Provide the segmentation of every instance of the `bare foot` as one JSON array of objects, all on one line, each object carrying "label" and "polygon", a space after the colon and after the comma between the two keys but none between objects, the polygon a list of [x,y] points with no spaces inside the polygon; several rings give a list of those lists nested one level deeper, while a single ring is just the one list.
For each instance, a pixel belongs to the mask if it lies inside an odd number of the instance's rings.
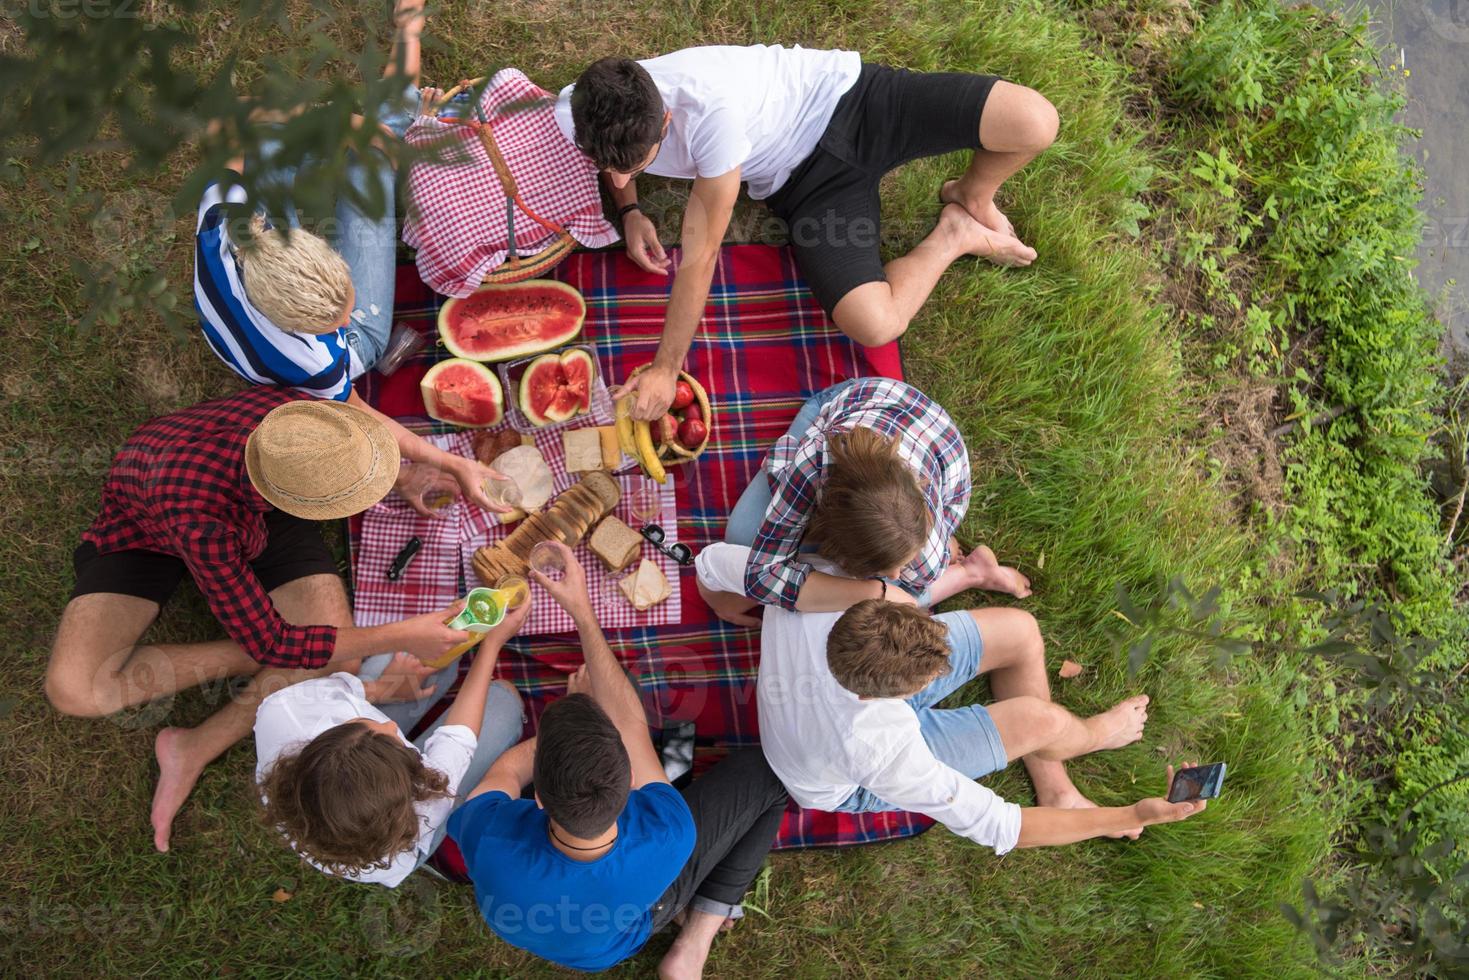
[{"label": "bare foot", "polygon": [[1016,237],[1013,223],[997,208],[992,197],[981,204],[972,204],[963,200],[957,192],[957,179],[951,179],[942,185],[939,196],[940,201],[946,204],[955,204],[964,208],[978,223],[1012,237]]},{"label": "bare foot", "polygon": [[1087,719],[1083,722],[1091,731],[1095,740],[1093,751],[1121,748],[1141,739],[1147,716],[1146,708],[1151,699],[1146,695],[1139,695],[1124,700],[1105,712]]},{"label": "bare foot", "polygon": [[988,546],[980,545],[960,562],[969,574],[975,588],[1008,594],[1021,599],[1031,595],[1030,580],[1014,568],[1000,565],[993,551]]},{"label": "bare foot", "polygon": [[675,941],[660,963],[658,969],[659,980],[699,980],[702,976],[710,948],[694,943],[684,943],[679,940]]},{"label": "bare foot", "polygon": [[159,852],[167,852],[169,848],[172,822],[194,786],[202,770],[189,756],[187,742],[189,729],[170,727],[160,730],[155,741],[155,753],[160,769],[160,774],[152,802],[150,818],[154,833],[155,846]]},{"label": "bare foot", "polygon": [[951,236],[962,253],[978,256],[1002,267],[1022,267],[1031,264],[1036,258],[1036,251],[1007,233],[1000,232],[979,223],[963,208],[956,204],[946,204],[941,213],[937,229]]},{"label": "bare foot", "polygon": [[[1099,807],[1072,785],[1050,792],[1037,791],[1037,803],[1041,806],[1063,809],[1089,809]],[[1137,840],[1143,831],[1142,826],[1131,830],[1108,835],[1110,838]]]}]

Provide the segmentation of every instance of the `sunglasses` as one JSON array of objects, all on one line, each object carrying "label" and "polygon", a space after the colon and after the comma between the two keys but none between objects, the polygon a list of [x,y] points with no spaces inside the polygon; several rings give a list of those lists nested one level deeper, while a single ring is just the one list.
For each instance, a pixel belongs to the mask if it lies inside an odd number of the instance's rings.
[{"label": "sunglasses", "polygon": [[694,558],[691,548],[686,544],[679,542],[669,545],[665,545],[666,533],[660,525],[654,524],[647,524],[641,530],[641,535],[661,553],[675,561],[679,566],[687,566],[693,564]]}]

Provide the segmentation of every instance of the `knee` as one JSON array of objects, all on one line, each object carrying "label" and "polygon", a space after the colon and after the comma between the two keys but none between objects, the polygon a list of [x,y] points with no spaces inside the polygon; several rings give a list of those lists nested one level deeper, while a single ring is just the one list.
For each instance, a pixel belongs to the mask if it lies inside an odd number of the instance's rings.
[{"label": "knee", "polygon": [[57,712],[72,717],[91,718],[102,717],[109,713],[97,700],[91,686],[73,674],[52,668],[48,670],[44,683],[45,696]]},{"label": "knee", "polygon": [[1050,147],[1056,140],[1059,130],[1059,114],[1053,104],[1038,92],[1028,89],[1024,110],[1020,115],[1015,137],[1025,151],[1038,153]]},{"label": "knee", "polygon": [[1038,621],[1030,612],[1023,610],[1014,610],[1016,617],[1016,635],[1023,655],[1043,662],[1045,651],[1045,644]]},{"label": "knee", "polygon": [[1021,702],[1027,727],[1031,735],[1043,745],[1048,745],[1062,737],[1066,730],[1069,720],[1067,711],[1052,702],[1031,696],[1023,696],[1014,700]]},{"label": "knee", "polygon": [[908,323],[890,306],[875,309],[869,308],[857,313],[846,313],[839,308],[833,315],[833,321],[842,332],[857,343],[865,347],[878,347],[898,339],[906,330]]}]

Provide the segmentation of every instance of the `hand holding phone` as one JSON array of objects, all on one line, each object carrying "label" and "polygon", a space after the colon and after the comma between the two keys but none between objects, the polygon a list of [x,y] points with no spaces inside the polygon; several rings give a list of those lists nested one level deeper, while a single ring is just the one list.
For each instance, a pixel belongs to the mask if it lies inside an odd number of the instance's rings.
[{"label": "hand holding phone", "polygon": [[1200,766],[1191,766],[1179,770],[1175,773],[1166,798],[1171,803],[1177,803],[1218,798],[1221,792],[1227,764],[1221,762]]}]

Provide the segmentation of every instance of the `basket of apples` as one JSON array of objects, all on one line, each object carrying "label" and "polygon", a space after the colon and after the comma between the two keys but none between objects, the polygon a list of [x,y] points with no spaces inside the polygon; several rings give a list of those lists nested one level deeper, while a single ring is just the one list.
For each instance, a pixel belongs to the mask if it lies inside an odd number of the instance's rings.
[{"label": "basket of apples", "polygon": [[[705,388],[688,373],[680,371],[669,411],[661,420],[649,422],[632,419],[629,413],[631,395],[618,399],[616,411],[620,442],[624,440],[624,432],[631,436],[632,450],[624,443],[624,451],[637,460],[646,474],[659,482],[666,481],[666,467],[684,464],[698,458],[707,446],[712,425],[711,405]],[[628,380],[645,370],[646,365],[633,371]]]}]

